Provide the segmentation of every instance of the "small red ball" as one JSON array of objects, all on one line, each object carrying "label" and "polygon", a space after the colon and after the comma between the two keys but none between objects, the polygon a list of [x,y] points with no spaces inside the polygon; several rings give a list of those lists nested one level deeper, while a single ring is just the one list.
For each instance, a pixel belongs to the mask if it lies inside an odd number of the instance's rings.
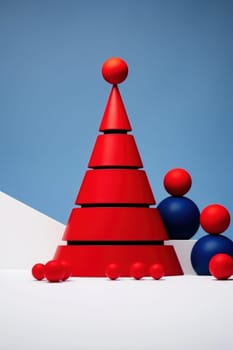
[{"label": "small red ball", "polygon": [[150,267],[150,273],[151,277],[157,280],[161,279],[164,275],[165,274],[163,265],[158,263],[154,264]]},{"label": "small red ball", "polygon": [[212,234],[220,234],[225,231],[228,227],[230,223],[230,215],[228,211],[224,206],[217,204],[212,204],[204,208],[200,215],[200,223],[202,227],[207,233]]},{"label": "small red ball", "polygon": [[45,268],[44,264],[40,263],[35,264],[32,268],[31,273],[32,271],[32,275],[35,279],[40,280],[44,279],[45,275]]},{"label": "small red ball", "polygon": [[102,67],[102,74],[104,78],[108,83],[113,84],[118,84],[124,81],[126,78],[128,74],[128,66],[126,62],[122,59],[117,57],[114,57],[107,59],[104,63]]},{"label": "small red ball", "polygon": [[72,269],[70,263],[69,263],[66,261],[62,260],[61,263],[61,264],[63,268],[63,274],[62,281],[64,281],[68,279],[72,274]]},{"label": "small red ball", "polygon": [[180,168],[174,168],[167,172],[164,178],[164,179],[163,183],[165,188],[168,193],[174,196],[182,196],[188,192],[191,187],[192,183],[192,179],[190,174],[184,169]]},{"label": "small red ball", "polygon": [[139,280],[145,276],[145,265],[141,262],[137,262],[133,263],[130,267],[130,273],[131,277],[132,277],[137,280]]},{"label": "small red ball", "polygon": [[233,260],[231,256],[227,254],[219,253],[221,254],[217,254],[212,257],[209,263],[209,270],[211,274],[212,275],[217,279],[221,280],[225,280],[229,278],[233,273]]},{"label": "small red ball", "polygon": [[64,276],[64,269],[60,261],[56,260],[52,260],[48,262],[47,262],[45,266],[45,276],[49,282],[57,282],[61,281]]},{"label": "small red ball", "polygon": [[108,265],[105,272],[106,277],[107,277],[112,280],[115,280],[119,278],[120,274],[120,272],[119,265],[115,263],[112,263]]}]

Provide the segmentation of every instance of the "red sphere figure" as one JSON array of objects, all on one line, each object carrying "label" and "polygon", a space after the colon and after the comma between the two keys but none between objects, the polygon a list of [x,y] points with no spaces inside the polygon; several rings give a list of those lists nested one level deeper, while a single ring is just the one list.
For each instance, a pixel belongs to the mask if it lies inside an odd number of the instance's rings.
[{"label": "red sphere figure", "polygon": [[132,277],[137,280],[139,280],[145,276],[145,267],[143,263],[141,262],[137,262],[133,263],[130,267],[130,273],[131,277]]},{"label": "red sphere figure", "polygon": [[224,206],[217,204],[213,204],[206,207],[205,207],[201,213],[200,218],[200,223],[202,227],[207,233],[212,234],[219,234],[225,231],[228,227],[230,223],[230,215],[228,211]]},{"label": "red sphere figure", "polygon": [[221,253],[222,254],[217,254],[212,257],[209,263],[209,270],[210,272],[216,279],[221,280],[225,280],[229,278],[233,273],[233,260],[231,256],[230,255]]},{"label": "red sphere figure", "polygon": [[118,264],[114,263],[112,263],[108,265],[106,269],[106,273],[105,271],[106,277],[107,277],[112,280],[115,280],[119,278],[120,274],[120,270]]},{"label": "red sphere figure", "polygon": [[151,277],[157,280],[161,279],[164,275],[165,274],[163,265],[161,264],[157,263],[152,265],[151,265],[150,269],[150,273]]},{"label": "red sphere figure", "polygon": [[72,274],[72,270],[71,266],[67,261],[63,260],[62,259],[61,264],[63,268],[63,274],[62,281],[66,281],[71,275]]},{"label": "red sphere figure", "polygon": [[107,59],[104,63],[102,67],[102,74],[104,78],[108,83],[113,84],[118,84],[124,81],[126,78],[128,74],[128,68],[127,63],[122,59],[117,57],[114,57]]},{"label": "red sphere figure", "polygon": [[35,264],[32,268],[31,273],[32,271],[32,275],[35,279],[40,280],[44,279],[45,275],[45,268],[44,264],[40,263]]},{"label": "red sphere figure", "polygon": [[172,195],[175,196],[182,196],[188,192],[191,187],[192,183],[192,179],[190,175],[185,169],[179,168],[174,168],[167,172],[164,178],[164,186],[167,192]]},{"label": "red sphere figure", "polygon": [[64,270],[63,266],[61,262],[57,260],[52,260],[48,262],[47,262],[45,266],[45,276],[49,282],[57,282],[61,281],[64,277]]}]

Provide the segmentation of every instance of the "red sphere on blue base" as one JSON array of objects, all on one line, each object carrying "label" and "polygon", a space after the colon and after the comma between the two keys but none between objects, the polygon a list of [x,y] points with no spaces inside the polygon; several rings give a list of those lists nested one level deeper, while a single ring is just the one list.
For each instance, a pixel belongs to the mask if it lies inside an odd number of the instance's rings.
[{"label": "red sphere on blue base", "polygon": [[197,231],[199,227],[200,218],[200,214],[199,210],[197,206],[193,201],[186,197],[177,197],[169,196],[159,203],[158,208],[170,239],[181,240],[186,240],[191,238]]},{"label": "red sphere on blue base", "polygon": [[163,181],[164,185],[165,188],[168,193],[174,196],[182,196],[188,192],[191,187],[192,183],[192,179],[190,174],[184,169],[180,168],[176,168],[169,170],[166,174]]},{"label": "red sphere on blue base", "polygon": [[211,258],[215,255],[221,253],[227,254],[233,257],[233,242],[227,237],[221,235],[215,236],[217,235],[206,235],[199,239],[195,244],[191,252],[191,261],[193,268],[198,275],[210,275],[209,268],[209,263]]},{"label": "red sphere on blue base", "polygon": [[211,204],[204,208],[201,213],[200,218],[200,223],[202,227],[207,233],[212,234],[220,234],[224,232],[228,227],[230,223],[230,214],[228,210],[223,206],[219,204]]}]

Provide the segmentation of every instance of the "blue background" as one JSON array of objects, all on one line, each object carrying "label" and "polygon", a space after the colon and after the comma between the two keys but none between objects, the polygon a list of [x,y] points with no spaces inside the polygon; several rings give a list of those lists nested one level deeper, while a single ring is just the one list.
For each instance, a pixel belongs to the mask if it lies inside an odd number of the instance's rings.
[{"label": "blue background", "polygon": [[[23,202],[60,221],[66,223],[87,166],[111,86],[102,79],[100,72],[102,64],[108,57],[119,56],[125,59],[129,66],[129,75],[127,80],[119,86],[131,123],[136,141],[152,188],[158,203],[167,196],[162,184],[165,173],[173,167],[184,167],[192,174],[193,186],[188,195],[201,209],[211,203],[223,204],[233,213],[232,191],[233,168],[232,156],[233,152],[233,1],[174,0],[112,1],[87,1],[56,0],[24,1],[1,0],[0,5],[0,88],[1,156],[1,190]],[[204,234],[200,229],[196,237]],[[231,227],[226,233],[231,236]]]}]

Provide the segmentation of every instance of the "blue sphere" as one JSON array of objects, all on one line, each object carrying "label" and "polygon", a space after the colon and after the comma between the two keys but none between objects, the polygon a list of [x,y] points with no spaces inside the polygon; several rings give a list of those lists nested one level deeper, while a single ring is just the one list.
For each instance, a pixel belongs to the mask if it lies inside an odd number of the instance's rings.
[{"label": "blue sphere", "polygon": [[186,197],[171,196],[166,198],[158,204],[158,209],[160,213],[170,239],[186,240],[191,238],[197,231],[199,227],[200,221],[200,212],[196,204],[191,200]]},{"label": "blue sphere", "polygon": [[228,238],[224,236],[216,235],[206,235],[198,240],[193,247],[191,254],[191,261],[193,268],[198,275],[210,275],[209,268],[209,262],[211,258],[215,255],[219,253],[224,253],[230,255],[233,259],[233,241]]}]

